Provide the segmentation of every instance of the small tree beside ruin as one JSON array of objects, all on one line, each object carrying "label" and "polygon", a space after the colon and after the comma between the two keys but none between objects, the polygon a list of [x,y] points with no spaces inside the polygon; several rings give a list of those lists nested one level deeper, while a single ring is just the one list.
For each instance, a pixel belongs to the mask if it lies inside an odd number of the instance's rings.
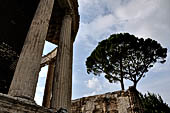
[{"label": "small tree beside ruin", "polygon": [[123,33],[125,34],[119,33],[121,34],[115,34],[111,35],[108,39],[101,41],[91,54],[87,59],[86,64],[88,74],[92,73],[95,75],[99,75],[104,74],[105,78],[109,80],[110,83],[115,82],[120,82],[122,90],[124,90],[124,84],[123,79],[127,79],[133,82],[134,87],[136,88],[137,84],[141,78],[145,76],[145,74],[156,62],[163,63],[166,61],[165,59],[167,55],[167,49],[162,47],[158,42],[149,38],[145,39],[141,38],[138,38],[133,35],[131,35],[128,33]]},{"label": "small tree beside ruin", "polygon": [[149,93],[148,91],[148,93],[143,95],[143,94],[140,93],[139,96],[140,101],[143,108],[143,113],[170,113],[170,108],[167,103],[165,103],[160,95],[157,95],[153,93]]}]

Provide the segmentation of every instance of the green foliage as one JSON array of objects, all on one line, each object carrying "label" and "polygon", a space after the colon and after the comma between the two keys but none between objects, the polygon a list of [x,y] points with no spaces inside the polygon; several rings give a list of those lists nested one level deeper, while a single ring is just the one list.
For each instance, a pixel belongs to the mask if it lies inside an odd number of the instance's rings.
[{"label": "green foliage", "polygon": [[101,41],[91,54],[87,59],[86,64],[88,74],[92,73],[95,75],[99,75],[104,74],[105,78],[109,80],[109,82],[120,82],[123,90],[124,90],[124,86],[123,79],[127,79],[132,81],[133,82],[135,87],[140,79],[145,76],[145,73],[149,71],[147,70],[152,67],[156,62],[163,63],[166,61],[165,59],[167,55],[167,50],[166,48],[162,48],[160,44],[156,41],[149,38],[144,40],[143,38],[138,38],[133,35],[131,35],[128,33],[123,33],[125,34],[119,33],[121,34],[115,34],[111,35],[108,39]]},{"label": "green foliage", "polygon": [[140,98],[143,106],[144,113],[170,113],[170,107],[165,103],[164,103],[162,98],[161,97],[161,96],[149,93],[144,95],[140,94]]}]

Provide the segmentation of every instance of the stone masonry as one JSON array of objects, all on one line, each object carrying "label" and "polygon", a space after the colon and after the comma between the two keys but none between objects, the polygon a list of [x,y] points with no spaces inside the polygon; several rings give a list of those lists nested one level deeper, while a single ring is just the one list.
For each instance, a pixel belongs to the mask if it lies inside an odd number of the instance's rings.
[{"label": "stone masonry", "polygon": [[[72,102],[71,113],[142,113],[142,112],[139,99],[136,97],[138,97],[136,91],[130,89],[126,91],[120,91],[93,96],[88,97],[84,97],[80,99],[73,100]],[[33,102],[26,99],[24,99],[3,94],[0,94],[0,113],[56,113],[51,109],[47,109],[47,107],[44,107],[37,105]]]},{"label": "stone masonry", "polygon": [[36,105],[36,104],[29,101],[28,100],[15,97],[9,96],[10,95],[0,94],[0,113],[55,113],[50,110],[40,106]]},{"label": "stone masonry", "polygon": [[99,95],[87,97],[83,97],[83,98],[72,101],[72,113],[142,113],[140,105],[137,104],[139,104],[139,100],[135,94],[138,94],[130,90],[126,90],[128,91],[120,91]]}]

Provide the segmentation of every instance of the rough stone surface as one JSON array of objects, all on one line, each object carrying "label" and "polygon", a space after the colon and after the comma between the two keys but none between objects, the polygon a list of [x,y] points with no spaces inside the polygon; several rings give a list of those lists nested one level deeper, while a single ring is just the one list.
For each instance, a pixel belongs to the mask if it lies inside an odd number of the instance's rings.
[{"label": "rough stone surface", "polygon": [[35,95],[36,87],[38,79],[38,75],[40,66],[41,58],[43,50],[46,37],[50,19],[54,2],[54,0],[40,0],[40,2],[37,9],[31,24],[25,41],[23,48],[18,61],[16,69],[14,75],[8,94],[12,96],[19,97],[28,98],[33,100]]},{"label": "rough stone surface", "polygon": [[55,113],[47,109],[37,105],[36,104],[26,100],[14,97],[8,96],[4,94],[1,94],[0,92],[0,113]]},{"label": "rough stone surface", "polygon": [[[120,91],[93,96],[88,97],[84,97],[80,99],[74,100],[73,99],[72,104],[71,113],[142,113],[142,112],[139,99],[137,97],[136,92],[128,90],[129,91],[123,92],[125,91]],[[4,94],[0,94],[0,113],[55,113],[50,109],[48,109],[37,105],[31,101],[15,97],[12,97]]]},{"label": "rough stone surface", "polygon": [[71,29],[72,19],[70,14],[68,14],[64,16],[62,24],[60,36],[58,48],[58,51],[56,59],[56,64],[53,82],[52,98],[51,101],[51,107],[57,109],[57,110],[62,107],[68,109],[66,110],[70,111],[71,105],[71,94],[70,90],[72,89],[72,85],[70,81],[71,79],[72,81],[72,73],[70,73],[72,69],[70,65],[73,65],[69,62],[72,62],[70,55],[72,55],[72,50],[71,45],[73,45],[73,43],[71,43]]},{"label": "rough stone surface", "polygon": [[133,103],[138,100],[131,100],[135,98],[131,96],[136,96],[134,95],[130,95],[132,94],[129,90],[125,92],[124,91],[120,91],[99,95],[87,97],[83,97],[83,98],[72,101],[72,113],[143,113],[140,111],[136,111],[135,112],[134,107],[136,103]]}]

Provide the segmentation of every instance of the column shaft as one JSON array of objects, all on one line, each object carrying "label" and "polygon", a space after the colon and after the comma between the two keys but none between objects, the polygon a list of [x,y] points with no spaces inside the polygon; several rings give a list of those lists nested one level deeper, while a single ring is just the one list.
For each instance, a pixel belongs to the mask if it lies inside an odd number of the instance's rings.
[{"label": "column shaft", "polygon": [[69,97],[67,97],[71,100],[69,101],[68,102],[68,107],[69,113],[71,113],[71,106],[72,92],[72,70],[73,56],[73,40],[71,40],[70,47],[71,51],[70,49],[70,54],[69,67],[69,73],[68,74],[69,78],[68,81],[69,79],[68,86],[69,86],[68,91]]},{"label": "column shaft", "polygon": [[65,108],[69,111],[70,111],[71,101],[71,91],[70,93],[72,86],[71,82],[72,80],[72,76],[70,75],[71,71],[70,72],[72,66],[69,65],[71,65],[70,60],[71,62],[72,57],[70,57],[72,54],[72,49],[70,45],[73,44],[71,40],[71,29],[72,19],[70,15],[65,15],[64,19],[63,20],[60,35],[58,51],[57,56],[56,62],[57,64],[55,70],[53,86],[52,98],[51,107],[57,109],[61,108],[61,107]]},{"label": "column shaft", "polygon": [[52,92],[53,77],[54,73],[55,63],[53,62],[52,61],[49,65],[48,70],[46,82],[44,93],[43,100],[43,104],[41,104],[45,107],[50,108],[50,103]]},{"label": "column shaft", "polygon": [[25,98],[33,100],[34,99],[36,87],[38,79],[38,76],[40,65],[42,54],[46,37],[50,19],[54,2],[54,0],[40,0],[40,2],[37,9],[34,17],[32,22],[28,33],[18,62],[11,85],[9,91],[9,95]]}]

